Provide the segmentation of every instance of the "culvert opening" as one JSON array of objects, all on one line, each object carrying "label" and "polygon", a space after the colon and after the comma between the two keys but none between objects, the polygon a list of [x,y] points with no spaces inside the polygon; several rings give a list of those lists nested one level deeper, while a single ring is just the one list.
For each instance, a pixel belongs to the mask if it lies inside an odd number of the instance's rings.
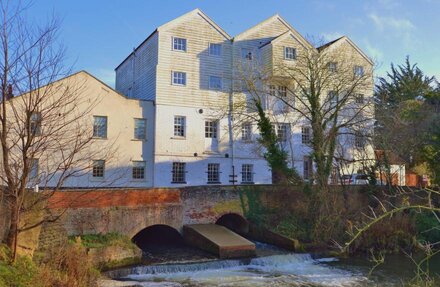
[{"label": "culvert opening", "polygon": [[236,214],[232,213],[228,213],[220,217],[216,222],[216,224],[221,225],[239,234],[247,234],[249,231],[249,223],[243,216]]},{"label": "culvert opening", "polygon": [[175,229],[167,225],[154,225],[146,228],[137,233],[132,239],[133,243],[134,243],[140,248],[145,251],[159,248],[174,247],[179,247],[184,246],[183,238],[179,232]]}]

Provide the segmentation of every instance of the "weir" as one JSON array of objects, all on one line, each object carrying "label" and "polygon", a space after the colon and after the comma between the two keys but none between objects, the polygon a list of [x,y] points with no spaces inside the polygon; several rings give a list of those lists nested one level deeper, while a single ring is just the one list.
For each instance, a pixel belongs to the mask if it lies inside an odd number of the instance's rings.
[{"label": "weir", "polygon": [[212,224],[192,224],[192,225],[183,225],[183,236],[186,244],[203,249],[218,256],[222,259],[231,258],[235,258],[255,256],[256,252],[255,244],[223,226]]}]

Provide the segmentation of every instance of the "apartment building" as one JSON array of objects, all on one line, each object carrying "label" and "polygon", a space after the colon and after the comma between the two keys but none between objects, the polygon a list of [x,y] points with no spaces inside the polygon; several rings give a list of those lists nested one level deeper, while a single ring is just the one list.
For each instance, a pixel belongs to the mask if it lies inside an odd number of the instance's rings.
[{"label": "apartment building", "polygon": [[[240,89],[243,63],[254,62],[272,72],[279,61],[294,61],[297,54],[312,50],[318,53],[325,48],[337,54],[341,50],[349,51],[354,68],[365,69],[372,66],[371,60],[351,41],[345,36],[317,49],[314,47],[279,15],[275,15],[233,38],[200,10],[196,9],[157,28],[116,68],[116,90],[130,98],[150,101],[154,102],[154,128],[153,135],[154,145],[151,154],[153,163],[153,186],[169,186],[244,183],[271,183],[271,172],[264,158],[261,148],[256,140],[258,136],[257,124],[251,121],[238,123],[228,110],[236,102],[250,97],[245,89]],[[298,121],[294,124],[280,121],[275,125],[280,137],[286,138],[286,147],[291,155],[291,164],[306,178],[311,177],[313,166],[310,156],[310,145],[311,127]],[[373,85],[364,95],[371,98],[373,91]],[[267,105],[266,109],[271,110],[284,107]],[[270,87],[279,91],[282,87]]]}]

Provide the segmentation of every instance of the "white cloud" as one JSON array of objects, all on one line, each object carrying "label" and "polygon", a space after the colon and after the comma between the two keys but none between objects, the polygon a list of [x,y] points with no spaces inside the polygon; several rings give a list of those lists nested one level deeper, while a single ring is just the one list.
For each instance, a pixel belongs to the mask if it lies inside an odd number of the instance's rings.
[{"label": "white cloud", "polygon": [[391,28],[392,29],[403,31],[407,31],[415,29],[415,26],[410,20],[406,19],[397,18],[389,16],[381,16],[374,13],[373,13],[369,15],[369,17],[373,22],[374,24],[379,30],[383,31]]}]

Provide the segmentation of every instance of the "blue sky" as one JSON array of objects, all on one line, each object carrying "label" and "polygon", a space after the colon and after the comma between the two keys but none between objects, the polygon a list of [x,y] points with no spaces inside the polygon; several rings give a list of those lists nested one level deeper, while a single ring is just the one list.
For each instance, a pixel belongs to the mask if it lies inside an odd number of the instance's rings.
[{"label": "blue sky", "polygon": [[269,0],[208,0],[204,1],[190,0],[122,0],[77,0],[73,1],[49,0],[37,0],[28,11],[27,17],[33,21],[42,21],[49,15],[54,13],[62,19],[62,25],[60,39],[67,48],[67,65],[72,65],[74,70],[87,70],[110,85],[114,85],[114,68],[158,26],[198,7],[232,36],[233,36],[267,18],[278,13],[305,37],[322,38],[329,41],[345,34],[378,63],[376,74],[383,75],[389,68],[391,62],[401,64],[408,54],[412,62],[417,62],[426,73],[440,78],[440,0],[373,0],[369,1],[351,0],[313,0],[307,1]]}]

